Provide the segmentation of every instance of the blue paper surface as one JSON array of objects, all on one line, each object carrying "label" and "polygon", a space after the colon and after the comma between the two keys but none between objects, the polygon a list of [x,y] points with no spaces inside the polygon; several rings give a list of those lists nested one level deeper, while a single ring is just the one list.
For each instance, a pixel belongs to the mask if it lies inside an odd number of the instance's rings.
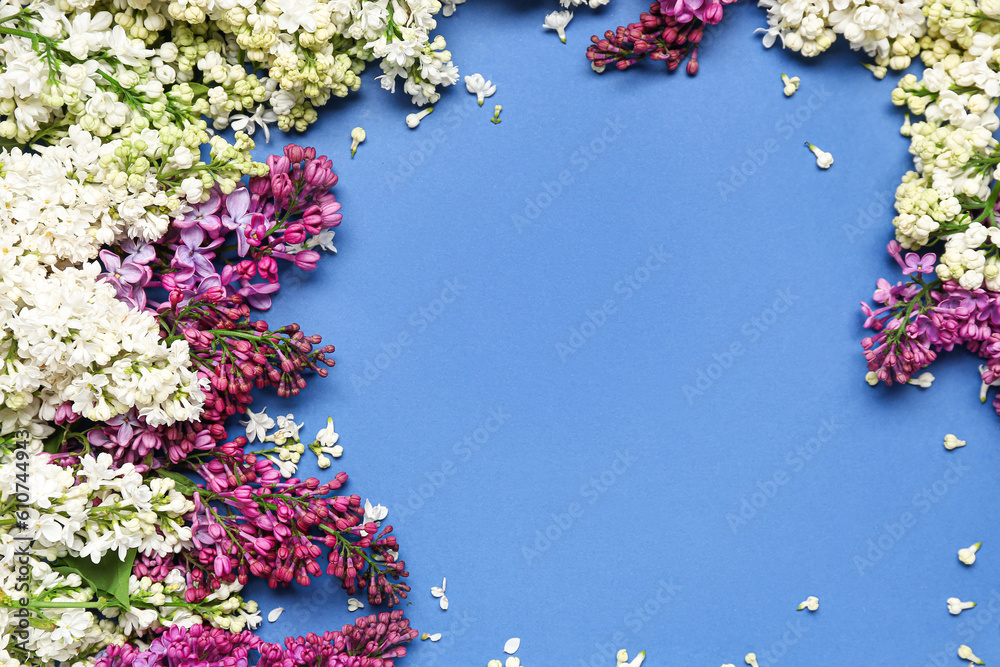
[{"label": "blue paper surface", "polygon": [[[1000,611],[996,415],[978,400],[977,359],[961,351],[933,365],[934,387],[870,388],[864,381],[859,300],[869,298],[878,276],[898,280],[898,269],[883,251],[891,235],[892,193],[910,164],[899,111],[890,104],[894,75],[879,83],[842,44],[815,61],[763,46],[751,32],[765,22],[764,11],[744,3],[731,7],[702,52],[699,76],[668,75],[657,62],[597,76],[583,55],[591,35],[637,19],[643,1],[614,0],[605,11],[578,10],[564,45],[541,25],[549,4],[472,1],[439,24],[464,75],[479,71],[499,88],[482,109],[461,85],[452,88],[416,131],[405,127],[408,100],[381,92],[369,69],[361,92],[332,104],[303,138],[335,161],[344,216],[335,241],[340,252],[312,273],[289,277],[266,320],[298,323],[337,346],[335,369],[294,401],[263,395],[254,405],[276,415],[292,410],[309,435],[333,416],[346,453],[334,466],[352,475],[347,490],[388,506],[414,586],[405,610],[419,631],[444,633],[440,643],[414,641],[404,666],[485,665],[516,635],[526,667],[613,665],[617,649],[646,650],[649,667],[739,664],[753,650],[761,665],[958,664],[956,645],[966,642],[988,663],[1000,657]],[[272,591],[257,583],[249,591],[264,609],[285,606],[284,616],[259,631],[269,639],[335,628],[353,619],[335,579],[323,576],[309,588]],[[957,550],[981,539],[985,544],[971,569],[958,563]],[[817,169],[806,140],[835,155],[830,171]],[[443,613],[428,590],[446,577],[451,608]],[[953,595],[981,606],[952,618],[944,601]],[[350,130],[361,125],[369,138],[349,160]],[[793,98],[782,96],[781,72],[803,80]],[[970,442],[950,453],[941,445],[946,432]],[[818,613],[795,611],[809,594],[821,599]],[[504,107],[500,126],[489,123],[494,103]],[[303,474],[316,474],[315,462],[304,457]]]}]

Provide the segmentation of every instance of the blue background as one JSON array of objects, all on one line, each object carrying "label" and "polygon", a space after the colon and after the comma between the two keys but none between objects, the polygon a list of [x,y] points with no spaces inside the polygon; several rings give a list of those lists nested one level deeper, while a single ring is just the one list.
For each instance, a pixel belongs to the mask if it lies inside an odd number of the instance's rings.
[{"label": "blue background", "polygon": [[[324,260],[317,272],[289,278],[267,320],[298,323],[337,346],[335,370],[292,402],[261,396],[272,416],[292,409],[310,435],[332,414],[346,452],[337,464],[351,475],[348,490],[389,506],[414,588],[405,610],[420,631],[445,633],[441,643],[414,642],[405,666],[480,665],[501,657],[505,639],[522,637],[521,660],[526,666],[614,665],[613,651],[647,649],[650,667],[740,664],[749,650],[765,665],[957,664],[956,644],[967,643],[988,663],[1000,657],[1000,542],[997,538],[995,414],[979,402],[976,358],[958,351],[934,365],[935,386],[872,389],[865,384],[858,300],[869,298],[877,277],[899,278],[883,247],[891,237],[891,195],[911,161],[890,96],[895,76],[878,82],[843,45],[813,62],[762,45],[752,31],[765,23],[764,12],[746,3],[731,7],[703,50],[699,76],[669,75],[656,62],[598,77],[583,56],[591,34],[637,19],[642,0],[615,0],[604,12],[578,11],[565,46],[540,26],[552,3],[469,2],[439,26],[464,74],[480,71],[500,88],[481,110],[461,85],[449,91],[417,131],[407,130],[408,99],[379,91],[370,69],[361,92],[331,104],[302,140],[335,160],[345,223],[337,230],[338,255]],[[268,639],[338,627],[352,618],[335,580],[323,577],[307,590],[250,589],[265,611],[285,605],[281,619],[260,629]],[[958,563],[955,551],[981,539],[986,544],[972,569]],[[980,602],[980,608],[951,618],[944,602],[951,595]],[[836,165],[820,172],[804,141],[834,153]],[[442,613],[428,591],[447,577],[451,610]],[[801,89],[789,100],[782,95],[781,72],[802,77]],[[369,138],[351,161],[349,131],[361,124]],[[818,614],[794,611],[809,594],[822,600]],[[948,453],[941,441],[951,431],[970,444]],[[502,125],[489,123],[493,103],[504,104]]]}]

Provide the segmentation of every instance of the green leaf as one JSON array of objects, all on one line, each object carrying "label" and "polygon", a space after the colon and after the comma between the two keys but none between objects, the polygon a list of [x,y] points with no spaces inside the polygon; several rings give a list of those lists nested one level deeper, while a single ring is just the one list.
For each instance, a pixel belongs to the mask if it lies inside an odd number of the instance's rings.
[{"label": "green leaf", "polygon": [[173,472],[162,469],[157,469],[155,472],[160,476],[174,480],[178,490],[186,495],[198,490],[197,484],[181,473]]},{"label": "green leaf", "polygon": [[107,553],[102,561],[96,564],[89,558],[74,557],[68,556],[57,560],[54,570],[63,574],[76,573],[94,589],[97,596],[104,595],[117,601],[119,606],[126,611],[130,609],[129,580],[138,549],[129,549],[124,561],[117,557],[117,552],[112,551]]},{"label": "green leaf", "polygon": [[193,92],[195,97],[199,97],[207,93],[209,87],[206,85],[194,82],[190,82],[188,84]]},{"label": "green leaf", "polygon": [[65,440],[65,430],[59,429],[43,440],[43,450],[48,453],[59,453],[60,450]]}]

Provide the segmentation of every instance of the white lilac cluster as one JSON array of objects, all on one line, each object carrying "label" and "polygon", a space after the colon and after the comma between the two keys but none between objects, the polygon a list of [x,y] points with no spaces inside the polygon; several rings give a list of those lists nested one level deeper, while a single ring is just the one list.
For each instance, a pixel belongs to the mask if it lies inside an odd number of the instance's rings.
[{"label": "white lilac cluster", "polygon": [[922,0],[759,0],[758,5],[767,9],[768,28],[764,29],[764,46],[770,48],[779,38],[783,47],[799,52],[806,57],[814,57],[827,50],[835,41],[838,35],[843,35],[853,49],[863,51],[876,61],[871,68],[879,77],[884,76],[887,67],[898,70],[907,68],[920,51],[918,42],[925,32],[925,21]]},{"label": "white lilac cluster", "polygon": [[126,0],[111,4],[82,0],[54,3],[43,0],[3,0],[0,11],[0,137],[25,145],[46,142],[76,125],[102,137],[110,136],[140,114],[156,127],[172,124],[183,128],[205,114],[218,130],[235,123],[249,133],[274,122],[282,130],[302,130],[317,119],[315,108],[360,88],[360,75],[369,60],[382,59],[383,86],[392,90],[396,76],[405,79],[404,88],[418,105],[438,100],[437,86],[453,85],[459,76],[441,37],[429,38],[442,4],[437,0]]},{"label": "white lilac cluster", "polygon": [[593,9],[607,5],[610,0],[559,0],[562,7],[567,8],[572,8],[580,6],[584,6]]},{"label": "white lilac cluster", "polygon": [[[112,643],[121,643],[172,625],[189,626],[205,622],[236,631],[261,623],[256,603],[242,600],[240,583],[223,584],[195,607],[184,600],[186,585],[182,569],[171,569],[161,582],[133,575],[128,578],[129,609],[121,609],[112,604],[93,602],[97,594],[77,572],[67,571],[62,559],[69,557],[87,558],[94,563],[122,560],[131,549],[148,556],[166,556],[191,546],[191,531],[182,518],[194,508],[193,502],[177,490],[173,479],[142,475],[129,463],[115,469],[111,455],[83,456],[78,464],[67,467],[51,463],[39,440],[34,438],[18,457],[8,450],[0,460],[0,504],[7,509],[0,513],[0,525],[10,525],[17,519],[21,531],[33,537],[29,560],[30,574],[25,574],[17,536],[8,530],[0,534],[0,601],[23,599],[27,581],[34,630],[17,650],[10,639],[21,618],[8,604],[0,604],[0,664],[4,667],[72,665],[81,667],[93,664],[93,653]],[[17,516],[11,507],[18,493],[27,493],[26,519]]]},{"label": "white lilac cluster", "polygon": [[[0,349],[5,363],[0,369],[0,434],[40,421],[52,421],[58,408],[67,402],[75,413],[100,422],[135,408],[152,426],[194,419],[200,414],[204,398],[184,341],[161,343],[159,324],[151,314],[137,311],[117,299],[115,287],[97,279],[102,270],[95,260],[101,245],[121,237],[156,238],[165,232],[171,212],[187,205],[189,201],[158,187],[155,173],[160,165],[175,166],[177,154],[191,150],[179,140],[166,155],[160,135],[170,131],[145,129],[128,138],[105,142],[75,127],[56,145],[42,148],[36,153],[25,153],[17,149],[0,151],[0,332]],[[198,185],[180,183],[199,202],[203,191],[202,178],[193,176]]]},{"label": "white lilac cluster", "polygon": [[945,245],[935,269],[939,279],[956,281],[966,289],[1000,290],[1000,231],[987,220],[972,220],[965,208],[992,208],[998,171],[995,156],[998,143],[993,134],[1000,126],[996,111],[1000,90],[1000,36],[995,20],[1000,18],[1000,3],[938,2],[927,6],[929,33],[922,41],[922,58],[927,66],[920,78],[911,74],[904,76],[892,94],[893,103],[925,117],[923,121],[904,125],[903,134],[911,138],[910,152],[914,157],[914,170],[907,173],[896,192],[896,238],[905,249],[916,249],[943,241]]},{"label": "white lilac cluster", "polygon": [[[141,475],[130,462],[116,468],[110,454],[84,455],[77,466],[65,467],[49,462],[49,455],[40,451],[36,440],[35,451],[29,458],[27,472],[19,459],[9,455],[0,466],[0,503],[8,508],[18,492],[27,487],[30,497],[27,506],[27,531],[34,536],[32,555],[49,560],[69,555],[89,559],[96,564],[112,551],[123,559],[130,548],[149,554],[169,554],[177,552],[191,539],[191,530],[183,525],[182,517],[194,509],[193,503],[176,489],[173,479]],[[9,562],[14,558],[17,542],[11,534],[0,535],[2,561]],[[14,511],[9,509],[0,515],[0,520],[14,518]],[[30,484],[17,484],[27,474]]]}]

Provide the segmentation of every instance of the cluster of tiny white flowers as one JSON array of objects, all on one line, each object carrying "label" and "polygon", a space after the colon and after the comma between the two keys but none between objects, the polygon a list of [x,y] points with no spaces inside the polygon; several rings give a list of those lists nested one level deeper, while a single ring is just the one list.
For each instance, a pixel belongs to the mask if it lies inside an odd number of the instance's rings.
[{"label": "cluster of tiny white flowers", "polygon": [[53,3],[40,0],[10,0],[0,5],[0,19],[17,33],[0,35],[0,136],[24,144],[48,141],[75,125],[103,138],[111,135],[140,115],[157,127],[189,123],[206,114],[218,130],[235,123],[249,134],[274,122],[282,130],[302,130],[317,119],[316,109],[334,96],[342,97],[361,87],[360,75],[369,61],[381,59],[383,87],[393,90],[397,76],[404,78],[404,89],[418,105],[438,100],[437,87],[453,85],[459,77],[443,38],[430,36],[442,5],[438,0],[127,0],[110,4],[81,0]]},{"label": "cluster of tiny white flowers", "polygon": [[[9,508],[0,513],[0,522],[7,524],[17,521],[21,531],[33,537],[27,561],[31,574],[24,574],[23,543],[10,531],[0,532],[0,599],[18,600],[29,597],[35,630],[17,641],[32,661],[23,663],[11,654],[10,636],[22,621],[13,607],[0,605],[0,667],[80,667],[93,664],[93,654],[111,643],[120,644],[172,625],[190,626],[205,623],[234,631],[257,627],[261,621],[257,604],[238,595],[244,587],[239,582],[223,583],[195,607],[185,602],[186,580],[182,569],[171,569],[162,581],[129,576],[129,610],[123,610],[112,604],[94,610],[95,591],[75,572],[59,568],[65,557],[87,558],[96,564],[108,559],[123,559],[130,549],[149,556],[166,556],[191,547],[191,532],[183,517],[194,510],[194,503],[177,489],[173,479],[140,473],[131,463],[115,467],[111,454],[84,455],[72,466],[53,464],[40,439],[32,436],[19,455],[0,447],[0,506]],[[19,493],[29,496],[17,512],[11,508]]]},{"label": "cluster of tiny white flowers", "polygon": [[377,0],[373,2],[353,2],[356,8],[352,21],[345,30],[376,58],[381,59],[380,66],[383,74],[377,77],[384,89],[394,93],[398,79],[403,79],[403,91],[410,95],[414,104],[422,106],[436,102],[441,98],[437,88],[454,85],[459,80],[458,69],[452,62],[445,39],[439,34],[431,40],[428,33],[436,27],[435,15],[442,5],[436,0],[405,0],[401,1]]},{"label": "cluster of tiny white flowers", "polygon": [[[241,421],[249,442],[272,443],[276,446],[270,449],[256,452],[258,456],[264,456],[276,465],[283,477],[289,478],[296,474],[299,462],[307,447],[300,437],[301,423],[296,423],[293,414],[279,416],[275,419],[268,416],[264,407],[258,414],[248,409],[246,419]],[[317,457],[318,465],[321,469],[329,468],[332,463],[330,457],[339,458],[343,453],[343,447],[338,445],[339,435],[335,430],[332,418],[328,418],[327,425],[318,431],[316,437],[308,447]]]},{"label": "cluster of tiny white flowers", "polygon": [[887,66],[897,70],[905,69],[919,52],[918,40],[925,34],[925,23],[922,0],[759,0],[758,6],[768,9],[768,28],[764,30],[764,45],[769,48],[779,39],[784,47],[799,52],[808,57],[814,57],[827,50],[835,41],[838,35],[843,35],[853,50],[861,50],[876,60],[872,70],[883,77]]},{"label": "cluster of tiny white flowers", "polygon": [[[122,559],[130,548],[149,554],[177,553],[191,538],[191,530],[184,526],[181,518],[194,509],[193,503],[176,489],[172,479],[155,476],[143,477],[130,462],[115,469],[112,456],[106,453],[82,456],[78,466],[66,467],[50,463],[48,454],[38,452],[30,457],[28,519],[28,532],[34,535],[32,554],[37,557],[52,560],[66,555],[89,558],[96,564],[109,552],[117,552]],[[12,457],[0,466],[0,503],[8,503],[16,496],[18,475],[26,474]],[[14,557],[15,540],[6,534],[0,538],[4,563]],[[0,518],[12,519],[13,512],[9,511]]]}]

